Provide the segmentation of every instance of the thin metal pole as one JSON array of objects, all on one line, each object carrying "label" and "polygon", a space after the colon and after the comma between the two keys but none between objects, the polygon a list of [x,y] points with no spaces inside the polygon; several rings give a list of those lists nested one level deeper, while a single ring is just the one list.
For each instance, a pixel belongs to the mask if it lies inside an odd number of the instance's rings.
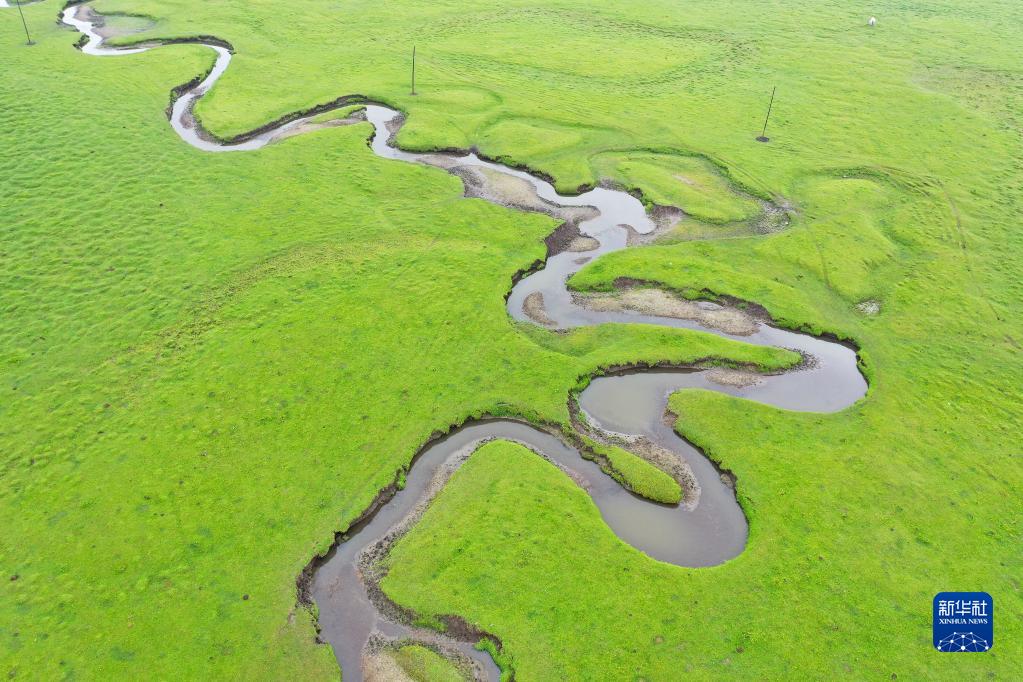
[{"label": "thin metal pole", "polygon": [[416,47],[414,44],[412,54],[412,67],[411,94],[416,96],[415,81],[415,63],[416,51]]},{"label": "thin metal pole", "polygon": [[766,130],[773,106],[773,101],[775,97],[776,90],[776,86],[774,86],[771,97],[767,114],[765,120],[761,136],[757,137],[757,141],[766,142],[770,139],[766,137]]},{"label": "thin metal pole", "polygon": [[26,45],[33,45],[34,43],[31,38],[29,32],[25,18],[23,12],[21,4],[21,0],[17,0],[17,5],[21,18],[25,32],[27,40]]}]

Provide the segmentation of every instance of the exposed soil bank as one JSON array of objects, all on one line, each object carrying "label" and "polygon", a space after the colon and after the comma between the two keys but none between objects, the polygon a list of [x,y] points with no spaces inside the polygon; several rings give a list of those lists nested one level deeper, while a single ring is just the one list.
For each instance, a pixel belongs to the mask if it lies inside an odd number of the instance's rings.
[{"label": "exposed soil bank", "polygon": [[[698,329],[751,343],[793,348],[809,359],[798,371],[769,376],[701,370],[646,370],[595,379],[577,400],[588,419],[587,433],[606,442],[620,443],[675,476],[687,491],[686,505],[655,505],[628,492],[561,437],[511,419],[469,423],[428,445],[414,458],[403,487],[391,484],[322,560],[314,561],[299,580],[299,599],[317,602],[321,636],[332,645],[347,681],[396,672],[378,655],[391,641],[420,641],[467,667],[477,677],[496,680],[500,673],[490,656],[471,647],[481,638],[499,641],[453,615],[440,619],[449,626],[444,634],[412,627],[413,614],[388,600],[379,588],[382,557],[425,511],[431,499],[480,444],[495,437],[520,442],[564,471],[590,494],[606,523],[620,538],[654,558],[687,567],[719,564],[741,552],[746,542],[747,522],[734,496],[733,481],[675,433],[664,419],[667,395],[682,388],[713,390],[789,409],[825,412],[845,408],[864,395],[867,385],[857,369],[855,351],[838,343],[775,328],[737,310],[686,301],[655,290],[629,290],[614,296],[574,296],[567,290],[566,279],[591,258],[624,248],[672,225],[683,216],[680,210],[659,206],[650,217],[638,197],[614,187],[581,188],[577,196],[558,195],[549,179],[482,158],[475,152],[410,153],[391,145],[405,118],[398,112],[354,94],[290,115],[230,141],[218,141],[199,126],[191,113],[195,102],[215,84],[231,62],[232,46],[215,38],[156,41],[119,49],[105,48],[96,24],[101,20],[92,10],[67,7],[61,19],[84,33],[82,52],[103,56],[132,54],[175,42],[200,42],[218,54],[210,73],[174,90],[170,123],[185,142],[205,151],[251,151],[290,136],[359,120],[315,121],[314,116],[355,103],[366,104],[364,118],[374,126],[370,147],[380,157],[435,166],[462,177],[468,195],[520,210],[548,214],[563,224],[548,240],[548,260],[517,279],[507,299],[509,315],[561,329],[612,322],[629,322]],[[784,208],[764,202],[763,232],[784,226]]]},{"label": "exposed soil bank", "polygon": [[536,291],[528,295],[524,301],[524,311],[531,320],[539,324],[546,326],[552,326],[556,323],[545,313],[543,292]]},{"label": "exposed soil bank", "polygon": [[667,317],[697,322],[701,326],[734,335],[749,335],[756,331],[758,324],[751,316],[740,310],[705,301],[692,301],[682,298],[660,289],[639,288],[628,289],[610,294],[574,294],[574,301],[579,305],[598,312],[628,312],[657,317]]}]

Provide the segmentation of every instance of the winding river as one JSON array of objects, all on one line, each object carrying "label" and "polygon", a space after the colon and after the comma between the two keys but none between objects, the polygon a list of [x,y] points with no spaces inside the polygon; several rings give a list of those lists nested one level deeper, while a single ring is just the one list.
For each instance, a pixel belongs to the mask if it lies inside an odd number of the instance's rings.
[{"label": "winding river", "polygon": [[[566,472],[589,493],[607,524],[621,539],[657,560],[693,567],[716,565],[742,552],[748,528],[729,477],[676,433],[664,415],[669,394],[686,387],[713,390],[791,410],[829,412],[843,409],[864,396],[867,385],[857,366],[856,352],[845,345],[777,328],[743,313],[706,302],[684,314],[663,314],[644,306],[597,305],[567,290],[566,279],[595,257],[627,247],[639,235],[649,235],[659,228],[638,199],[623,191],[601,186],[575,196],[559,195],[548,181],[470,154],[409,153],[390,143],[404,118],[391,108],[354,96],[347,101],[365,103],[365,118],[374,126],[370,146],[377,155],[398,161],[429,164],[462,176],[468,190],[498,203],[566,218],[577,232],[576,246],[550,255],[544,266],[517,281],[506,301],[511,317],[560,329],[613,322],[624,322],[699,329],[754,344],[783,347],[799,351],[807,361],[799,368],[782,374],[722,377],[720,370],[660,369],[598,377],[578,396],[579,428],[601,441],[623,443],[641,442],[670,453],[688,473],[685,503],[673,506],[652,503],[630,493],[583,456],[566,437],[512,419],[472,422],[427,445],[416,456],[403,489],[395,491],[343,536],[326,557],[314,562],[312,576],[305,588],[318,607],[321,638],[330,643],[347,680],[361,680],[370,642],[417,640],[451,656],[481,679],[498,680],[500,672],[489,655],[472,647],[484,633],[456,627],[452,636],[404,625],[401,610],[378,591],[372,562],[412,526],[453,471],[483,442],[501,438],[522,443]],[[170,111],[170,124],[186,143],[209,152],[253,151],[280,139],[318,127],[355,122],[354,118],[325,123],[300,115],[227,143],[204,132],[191,115],[192,108],[228,68],[232,55],[227,44],[203,43],[217,54],[214,68],[197,84],[180,92]],[[155,40],[123,48],[104,47],[103,18],[80,4],[65,8],[61,20],[86,36],[80,50],[95,56],[123,56],[165,45]],[[707,325],[722,311],[741,321],[740,328]]]}]

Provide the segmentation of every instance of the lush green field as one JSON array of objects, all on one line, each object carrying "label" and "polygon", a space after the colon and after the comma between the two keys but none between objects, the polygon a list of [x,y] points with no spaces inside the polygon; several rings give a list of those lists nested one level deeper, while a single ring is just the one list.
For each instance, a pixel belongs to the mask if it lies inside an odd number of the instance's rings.
[{"label": "lush green field", "polygon": [[[795,207],[795,221],[784,234],[694,242],[683,225],[668,244],[613,253],[577,275],[574,287],[607,288],[619,275],[649,279],[691,294],[706,290],[757,301],[786,323],[857,340],[872,388],[861,405],[832,416],[791,414],[710,394],[677,394],[678,429],[734,471],[752,529],[747,551],[722,567],[688,571],[652,561],[614,539],[587,498],[559,472],[510,445],[493,445],[458,473],[423,520],[396,548],[385,587],[400,603],[429,615],[457,612],[500,637],[520,679],[711,676],[728,672],[749,677],[1013,677],[1023,666],[1022,327],[1023,71],[1017,52],[1023,17],[1020,3],[989,0],[892,4],[873,31],[848,3],[666,2],[423,3],[101,0],[96,8],[152,16],[151,36],[216,35],[238,52],[227,74],[197,110],[206,127],[227,138],[287,113],[358,91],[410,112],[399,142],[416,148],[470,146],[541,169],[567,189],[610,175],[658,202],[676,201],[700,218],[704,237],[750,215],[750,200],[727,192],[715,166],[750,193],[779,196]],[[250,154],[204,154],[180,143],[164,119],[169,90],[212,65],[210,51],[185,45],[117,59],[85,56],[71,48],[78,35],[53,23],[60,6],[52,0],[24,7],[37,46],[24,47],[15,10],[0,10],[0,462],[1,664],[15,677],[328,677],[338,674],[329,650],[315,644],[311,614],[296,606],[295,578],[436,430],[486,412],[565,424],[567,392],[604,364],[718,357],[779,368],[792,358],[701,334],[615,326],[557,335],[509,322],[502,303],[513,273],[539,258],[552,221],[461,198],[460,182],[440,171],[376,159],[365,146],[367,124],[317,132]],[[944,656],[930,649],[930,599],[940,590],[986,590],[996,601],[995,647],[988,655]],[[772,85],[780,87],[767,146],[753,142]],[[420,96],[408,96],[408,50],[417,42]],[[876,316],[856,306],[878,301]]]}]

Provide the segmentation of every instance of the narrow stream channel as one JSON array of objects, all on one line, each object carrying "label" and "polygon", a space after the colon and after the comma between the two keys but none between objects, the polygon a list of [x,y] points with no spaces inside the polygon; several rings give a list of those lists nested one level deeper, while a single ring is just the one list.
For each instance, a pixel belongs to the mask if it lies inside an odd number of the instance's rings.
[{"label": "narrow stream channel", "polygon": [[[530,320],[525,304],[531,295],[541,294],[548,326],[560,329],[613,322],[624,322],[699,329],[749,343],[799,350],[809,361],[802,368],[781,374],[758,377],[754,384],[723,383],[706,370],[650,370],[596,378],[579,397],[579,406],[597,431],[641,436],[679,456],[693,472],[700,489],[696,503],[671,506],[648,502],[627,491],[560,437],[521,422],[501,419],[471,423],[428,445],[417,455],[403,489],[350,532],[317,564],[309,590],[318,607],[321,638],[331,644],[347,682],[362,679],[365,646],[372,636],[423,641],[473,663],[478,677],[496,681],[501,673],[488,654],[475,650],[476,635],[463,640],[406,626],[387,614],[392,610],[366,582],[359,562],[365,551],[389,547],[401,530],[410,527],[451,472],[484,441],[503,438],[524,444],[569,473],[591,496],[608,526],[624,541],[658,560],[691,567],[716,565],[741,553],[749,530],[730,483],[707,458],[680,437],[664,419],[667,397],[683,387],[712,390],[790,410],[830,412],[846,408],[864,395],[868,386],[857,368],[856,353],[844,345],[755,322],[750,334],[731,334],[703,326],[698,321],[635,312],[595,310],[566,288],[566,279],[595,257],[628,247],[630,231],[647,235],[657,227],[639,200],[624,191],[599,187],[576,196],[560,196],[549,182],[524,172],[481,159],[475,154],[409,153],[388,143],[401,122],[400,113],[382,105],[367,102],[364,114],[375,130],[369,145],[378,156],[405,162],[426,163],[462,175],[467,169],[496,174],[527,183],[538,198],[557,207],[593,207],[589,217],[578,222],[579,233],[592,239],[589,251],[567,251],[551,256],[544,267],[518,281],[507,298],[508,313],[517,320]],[[231,51],[223,45],[202,43],[216,52],[216,65],[198,85],[180,94],[171,111],[171,125],[186,143],[209,152],[253,151],[283,137],[312,128],[309,117],[301,117],[234,142],[219,142],[204,132],[190,115],[195,102],[214,85],[231,63]],[[88,37],[80,49],[87,54],[101,56],[128,55],[164,45],[157,40],[126,48],[106,48],[99,30],[103,19],[85,6],[74,5],[63,10],[62,20]]]}]

